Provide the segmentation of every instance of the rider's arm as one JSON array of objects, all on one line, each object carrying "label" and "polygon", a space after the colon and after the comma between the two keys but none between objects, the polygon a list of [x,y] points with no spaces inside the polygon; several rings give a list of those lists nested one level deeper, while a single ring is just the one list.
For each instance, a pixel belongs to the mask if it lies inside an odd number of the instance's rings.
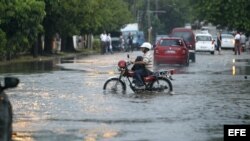
[{"label": "rider's arm", "polygon": [[146,65],[147,63],[143,61],[131,61],[132,64],[142,64]]},{"label": "rider's arm", "polygon": [[151,63],[152,59],[152,57],[150,53],[146,53],[145,55],[144,53],[143,60],[141,61],[137,61],[131,63],[135,64],[142,64],[147,65]]}]

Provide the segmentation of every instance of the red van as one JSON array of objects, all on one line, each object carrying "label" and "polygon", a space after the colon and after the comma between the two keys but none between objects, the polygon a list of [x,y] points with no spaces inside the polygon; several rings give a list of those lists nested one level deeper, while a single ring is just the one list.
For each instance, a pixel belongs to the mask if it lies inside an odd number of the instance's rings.
[{"label": "red van", "polygon": [[181,27],[172,29],[172,33],[171,31],[170,36],[175,37],[180,37],[184,39],[182,40],[184,40],[186,44],[189,49],[189,58],[193,61],[191,62],[195,62],[195,35],[193,31],[191,30],[193,29],[185,28],[179,28]]}]

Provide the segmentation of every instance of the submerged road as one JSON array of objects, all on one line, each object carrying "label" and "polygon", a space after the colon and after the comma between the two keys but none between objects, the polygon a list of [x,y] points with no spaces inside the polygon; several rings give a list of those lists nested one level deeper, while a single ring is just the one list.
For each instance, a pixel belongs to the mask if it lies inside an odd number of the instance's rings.
[{"label": "submerged road", "polygon": [[[73,58],[58,60],[48,63],[37,63],[33,68],[29,63],[30,70],[20,70],[16,71],[2,72],[2,75],[10,75],[18,77],[22,83],[16,88],[7,92],[13,106],[14,116],[13,128],[14,132],[13,139],[16,141],[167,141],[223,141],[223,125],[228,124],[250,124],[250,113],[249,109],[250,105],[250,53],[244,53],[240,56],[235,56],[232,51],[227,50],[221,55],[211,55],[208,53],[197,53],[197,61],[188,66],[168,65],[161,65],[154,68],[157,69],[175,69],[173,85],[174,91],[174,95],[148,94],[134,94],[130,89],[125,95],[105,94],[103,92],[102,87],[106,79],[117,74],[116,67],[118,60],[122,59],[126,59],[127,53],[119,53],[104,55],[80,56]],[[136,51],[129,54],[133,60],[140,52]]]}]

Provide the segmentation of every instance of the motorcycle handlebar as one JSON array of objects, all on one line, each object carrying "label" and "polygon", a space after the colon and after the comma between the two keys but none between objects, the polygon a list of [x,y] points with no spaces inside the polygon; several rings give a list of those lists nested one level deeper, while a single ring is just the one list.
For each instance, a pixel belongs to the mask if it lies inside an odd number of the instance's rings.
[{"label": "motorcycle handlebar", "polygon": [[131,65],[133,63],[130,61],[125,62],[127,63],[127,66]]}]

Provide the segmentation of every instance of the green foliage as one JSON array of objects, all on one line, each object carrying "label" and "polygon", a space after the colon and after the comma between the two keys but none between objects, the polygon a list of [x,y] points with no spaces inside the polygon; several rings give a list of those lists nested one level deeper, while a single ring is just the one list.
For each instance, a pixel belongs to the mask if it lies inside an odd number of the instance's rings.
[{"label": "green foliage", "polygon": [[5,52],[14,52],[12,53],[25,52],[30,50],[39,33],[44,32],[45,34],[45,48],[50,48],[51,41],[55,33],[59,33],[62,37],[70,37],[75,34],[98,34],[104,30],[110,32],[119,30],[121,26],[130,22],[138,22],[144,30],[146,32],[149,27],[148,22],[149,11],[160,10],[166,11],[163,13],[151,13],[150,15],[151,23],[154,33],[165,33],[174,27],[183,25],[184,21],[188,20],[188,16],[189,10],[186,1],[178,0],[158,0],[156,1],[150,0],[78,0],[5,0],[0,2],[0,12],[5,14],[0,14],[0,29],[2,29],[2,38],[7,39],[6,43],[3,43],[2,46],[6,45]]},{"label": "green foliage", "polygon": [[[121,0],[110,0],[106,1],[102,0],[62,0],[58,1],[44,0],[46,4],[45,10],[47,14],[44,20],[43,24],[45,31],[46,36],[52,38],[55,33],[59,33],[63,39],[64,42],[64,39],[73,35],[86,34],[100,34],[103,30],[110,31],[119,30],[120,27],[126,23],[131,19],[131,15],[127,8],[127,5]],[[66,47],[61,48],[68,51],[69,46],[65,46],[65,44],[61,44]],[[51,44],[48,42],[47,46]]]},{"label": "green foliage", "polygon": [[93,49],[99,51],[97,52],[101,52],[101,43],[99,38],[95,38],[93,44]]},{"label": "green foliage", "polygon": [[[65,34],[70,35],[79,34],[80,31],[84,33],[99,33],[103,30],[116,30],[120,28],[120,26],[126,23],[130,20],[131,16],[129,11],[128,11],[126,3],[120,0],[110,0],[106,1],[102,0],[61,0],[57,2],[53,2],[53,3],[49,0],[45,0],[46,4],[51,6],[47,6],[46,13],[48,13],[46,17],[46,24],[44,25],[46,29],[49,25],[53,30],[53,32],[60,32],[61,34]],[[55,25],[52,27],[50,26]]]},{"label": "green foliage", "polygon": [[6,34],[7,41],[6,46],[6,50],[4,50],[8,53],[15,54],[19,52],[24,52],[30,49],[32,44],[36,39],[39,32],[40,32],[44,29],[41,25],[42,20],[45,15],[44,8],[44,3],[40,1],[32,0],[14,0],[5,2],[1,1],[0,3],[1,11],[4,11],[5,14],[1,15],[0,19],[1,21],[0,25],[0,29]]},{"label": "green foliage", "polygon": [[168,34],[172,28],[180,26],[184,26],[184,22],[190,21],[191,18],[189,13],[191,11],[189,6],[188,5],[188,1],[178,0],[127,0],[123,0],[126,1],[129,5],[130,9],[133,13],[136,18],[137,18],[136,21],[139,22],[140,27],[144,30],[145,33],[147,33],[150,26],[152,26],[152,29],[153,35],[158,34]]},{"label": "green foliage", "polygon": [[190,0],[190,1],[193,6],[193,12],[197,14],[196,15],[197,19],[202,20],[207,20],[205,21],[211,22],[217,25],[219,25],[223,27],[228,27],[234,29],[250,32],[250,5],[249,1],[245,0],[204,0],[200,1],[194,0]]},{"label": "green foliage", "polygon": [[[1,40],[0,45],[0,54],[5,54],[5,47],[7,42],[5,33],[0,29],[0,42]],[[1,55],[0,57],[1,58]],[[2,59],[0,59],[0,60],[1,60]]]}]

